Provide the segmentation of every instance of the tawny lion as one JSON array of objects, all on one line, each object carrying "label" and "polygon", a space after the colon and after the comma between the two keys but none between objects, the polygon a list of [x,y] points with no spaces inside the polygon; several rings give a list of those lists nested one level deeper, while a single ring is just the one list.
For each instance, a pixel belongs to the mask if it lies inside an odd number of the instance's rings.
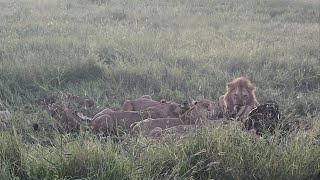
[{"label": "tawny lion", "polygon": [[255,93],[256,89],[256,88],[247,78],[243,77],[239,77],[228,83],[226,87],[227,89],[226,93],[219,98],[219,105],[222,110],[223,108],[224,116],[227,118],[245,118],[248,114],[252,108],[259,106],[259,102],[257,101]]}]

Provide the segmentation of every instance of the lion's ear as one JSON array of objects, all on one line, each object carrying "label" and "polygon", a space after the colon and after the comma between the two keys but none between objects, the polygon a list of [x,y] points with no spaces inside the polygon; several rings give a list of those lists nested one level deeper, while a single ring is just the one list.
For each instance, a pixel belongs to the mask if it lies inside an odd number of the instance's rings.
[{"label": "lion's ear", "polygon": [[197,101],[192,100],[192,104],[195,105],[199,102]]},{"label": "lion's ear", "polygon": [[231,82],[227,83],[226,86],[227,90],[233,89],[231,88],[235,85]]}]

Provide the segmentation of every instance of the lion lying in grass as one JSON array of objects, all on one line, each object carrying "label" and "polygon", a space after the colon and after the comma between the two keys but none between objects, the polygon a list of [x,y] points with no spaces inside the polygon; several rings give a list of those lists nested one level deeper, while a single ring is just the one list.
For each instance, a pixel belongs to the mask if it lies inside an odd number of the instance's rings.
[{"label": "lion lying in grass", "polygon": [[[183,102],[181,105],[173,102],[163,100],[159,103],[158,103],[155,105],[142,110],[141,111],[147,112],[151,114],[155,114],[155,116],[159,118],[172,117],[178,117],[189,109],[191,109],[190,108],[187,102]],[[95,119],[98,117],[108,113],[115,112],[109,108],[107,108],[98,113],[92,118]],[[150,95],[145,95],[141,97],[149,96]]]},{"label": "lion lying in grass", "polygon": [[214,106],[215,106],[213,102],[207,99],[203,99],[195,103],[193,107],[192,107],[185,113],[179,118],[165,118],[151,119],[147,119],[137,123],[134,127],[132,131],[133,134],[136,134],[141,131],[144,136],[149,136],[152,130],[158,127],[159,128],[164,129],[176,126],[183,125],[187,125],[201,123],[202,120],[206,120],[211,119],[214,113]]},{"label": "lion lying in grass", "polygon": [[152,99],[150,95],[143,95],[143,96],[137,99],[133,100],[127,100],[123,103],[122,110],[125,111],[139,111],[145,109],[149,107],[155,106],[161,103],[161,102],[156,101]]},{"label": "lion lying in grass", "polygon": [[153,118],[174,117],[178,117],[182,115],[182,110],[180,105],[176,103],[172,102],[165,102],[141,111],[114,111],[106,110],[107,112],[98,116],[91,121],[90,128],[94,131],[92,132],[98,133],[102,132],[106,134],[115,134],[119,128],[125,131],[132,129],[132,124],[148,118]]}]

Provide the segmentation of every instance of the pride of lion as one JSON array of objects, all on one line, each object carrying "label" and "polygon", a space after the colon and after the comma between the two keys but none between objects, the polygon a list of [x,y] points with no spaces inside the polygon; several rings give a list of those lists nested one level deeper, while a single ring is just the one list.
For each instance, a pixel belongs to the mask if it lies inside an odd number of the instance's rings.
[{"label": "pride of lion", "polygon": [[[94,133],[112,136],[121,133],[129,134],[133,136],[140,135],[147,137],[158,137],[164,134],[184,134],[198,129],[203,127],[212,128],[225,127],[232,120],[240,121],[248,132],[253,132],[258,135],[261,135],[262,124],[274,128],[268,132],[273,132],[275,128],[274,122],[278,122],[280,115],[278,110],[275,114],[275,109],[272,109],[272,103],[266,104],[260,104],[256,98],[256,88],[246,77],[239,77],[226,84],[226,90],[225,94],[219,97],[217,103],[209,99],[201,99],[190,104],[186,101],[179,103],[164,100],[156,101],[149,95],[144,95],[137,99],[125,101],[120,110],[116,111],[109,108],[102,109],[100,108],[92,109],[93,114],[85,115],[79,112],[72,112],[67,105],[60,100],[55,99],[56,95],[50,96],[43,100],[37,100],[36,102],[42,105],[47,105],[49,112],[54,119],[59,131],[64,133],[79,132],[81,125],[86,125]],[[86,108],[95,108],[93,100],[86,96],[84,97],[67,94],[66,100],[73,100],[76,104],[77,109]],[[299,123],[299,127],[304,125],[304,129],[312,128],[310,122],[292,121],[296,124]],[[261,117],[269,117],[264,119]],[[263,116],[261,114],[267,113]]]}]

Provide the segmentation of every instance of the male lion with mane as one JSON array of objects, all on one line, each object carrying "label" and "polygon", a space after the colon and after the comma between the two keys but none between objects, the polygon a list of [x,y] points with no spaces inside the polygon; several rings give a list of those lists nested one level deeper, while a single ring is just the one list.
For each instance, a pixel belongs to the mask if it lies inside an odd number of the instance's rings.
[{"label": "male lion with mane", "polygon": [[219,98],[219,105],[222,110],[223,110],[224,114],[224,115],[227,119],[234,118],[245,118],[252,108],[259,106],[259,103],[256,98],[255,93],[256,88],[247,78],[243,77],[239,77],[228,83],[226,87],[227,89],[226,93]]}]

